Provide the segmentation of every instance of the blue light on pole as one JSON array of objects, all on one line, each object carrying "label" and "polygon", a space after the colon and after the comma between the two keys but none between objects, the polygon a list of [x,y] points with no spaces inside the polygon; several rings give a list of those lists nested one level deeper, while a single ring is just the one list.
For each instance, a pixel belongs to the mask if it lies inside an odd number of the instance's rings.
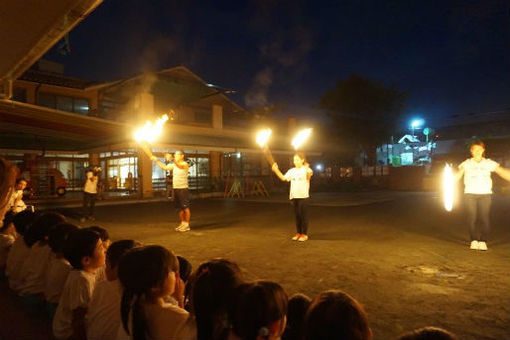
[{"label": "blue light on pole", "polygon": [[422,119],[414,119],[411,123],[412,134],[414,138],[415,133],[415,129],[418,129],[424,124],[424,120]]}]

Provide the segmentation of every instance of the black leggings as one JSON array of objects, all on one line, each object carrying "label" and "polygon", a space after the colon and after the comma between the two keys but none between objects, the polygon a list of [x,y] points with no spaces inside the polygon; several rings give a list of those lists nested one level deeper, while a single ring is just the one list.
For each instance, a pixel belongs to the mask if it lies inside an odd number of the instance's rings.
[{"label": "black leggings", "polygon": [[298,234],[302,234],[307,235],[308,225],[307,199],[306,198],[304,199],[292,199],[292,203],[294,207],[295,216],[296,220],[296,229]]},{"label": "black leggings", "polygon": [[[486,242],[490,228],[490,222],[489,218],[491,203],[491,194],[465,194],[465,200],[467,220],[469,228],[471,241],[476,240],[482,241]],[[480,224],[480,233],[477,232],[476,223],[478,217]]]},{"label": "black leggings", "polygon": [[85,192],[83,194],[83,208],[84,216],[88,217],[92,217],[94,213],[95,202],[96,200],[97,194],[93,194]]}]

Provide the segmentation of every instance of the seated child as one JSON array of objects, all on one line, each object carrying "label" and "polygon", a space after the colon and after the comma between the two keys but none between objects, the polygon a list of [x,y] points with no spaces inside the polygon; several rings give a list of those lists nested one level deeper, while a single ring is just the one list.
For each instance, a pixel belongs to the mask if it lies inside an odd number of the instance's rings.
[{"label": "seated child", "polygon": [[73,268],[69,274],[63,289],[53,321],[53,332],[56,339],[85,339],[85,315],[96,284],[96,270],[105,264],[105,251],[98,233],[87,229],[83,229],[72,232],[69,236],[68,242],[64,250],[64,254]]},{"label": "seated child", "polygon": [[[185,340],[196,340],[196,331],[193,317],[182,307],[184,288],[178,274],[179,270],[177,257],[165,248],[160,246],[136,247],[124,255],[119,264],[118,275],[124,289],[121,305],[121,316],[122,324],[116,339]],[[171,294],[180,306],[165,302],[164,298]]]},{"label": "seated child", "polygon": [[11,247],[15,241],[16,237],[16,233],[15,228],[13,222],[13,217],[16,215],[10,210],[5,216],[2,223],[0,227],[0,277],[4,277],[6,264],[9,251]]},{"label": "seated child", "polygon": [[311,299],[307,296],[303,294],[295,294],[290,298],[288,302],[287,325],[283,335],[282,336],[282,340],[301,340],[304,334],[304,326],[305,316],[308,309],[311,303]]},{"label": "seated child", "polygon": [[48,244],[48,235],[50,231],[56,225],[65,221],[65,217],[59,213],[51,212],[47,212],[40,215],[34,222],[25,235],[25,241],[30,250],[21,270],[20,276],[23,281],[20,285],[18,294],[26,296],[26,302],[30,303],[35,302],[42,301],[45,284],[46,271],[50,259],[51,249]]},{"label": "seated child", "polygon": [[26,231],[34,221],[36,214],[29,210],[25,210],[17,214],[13,217],[13,224],[19,237],[17,237],[8,254],[6,264],[5,275],[8,277],[10,290],[17,292],[22,282],[20,274],[21,274],[22,265],[24,262],[28,254],[30,249],[26,244],[24,237]]},{"label": "seated child", "polygon": [[366,313],[360,303],[348,294],[338,290],[329,290],[323,292],[313,300],[307,312],[305,324],[305,340],[353,339],[368,340],[372,339],[372,332],[368,325],[368,321]]},{"label": "seated child", "polygon": [[257,281],[252,283],[246,283],[239,286],[237,290],[234,313],[233,314],[233,337],[242,340],[260,339],[271,340],[279,340],[286,326],[286,319],[288,298],[282,287],[278,283],[267,281]]},{"label": "seated child", "polygon": [[69,223],[62,223],[55,226],[50,232],[48,236],[48,243],[52,251],[46,274],[45,280],[44,293],[48,315],[49,315],[51,320],[55,313],[61,294],[69,273],[71,271],[72,267],[68,260],[64,257],[64,248],[68,241],[69,235],[73,232],[79,229],[77,226]]},{"label": "seated child", "polygon": [[106,340],[115,339],[121,323],[120,318],[120,308],[122,293],[122,287],[117,275],[118,264],[122,256],[134,247],[142,246],[139,242],[132,240],[121,240],[112,243],[106,253],[106,271],[107,280],[97,283],[96,287],[92,296],[86,316],[87,340]]}]

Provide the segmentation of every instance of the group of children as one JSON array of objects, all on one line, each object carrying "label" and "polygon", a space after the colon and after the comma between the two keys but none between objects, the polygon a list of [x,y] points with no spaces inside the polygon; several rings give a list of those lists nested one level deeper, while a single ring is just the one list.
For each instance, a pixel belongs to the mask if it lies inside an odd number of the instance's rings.
[{"label": "group of children", "polygon": [[[5,263],[4,272],[10,288],[20,296],[29,308],[44,312],[52,318],[53,333],[56,339],[131,339],[266,340],[279,339],[290,340],[353,339],[370,340],[372,336],[366,313],[360,303],[344,292],[333,290],[324,292],[312,300],[301,294],[289,298],[280,284],[269,281],[246,281],[237,263],[224,259],[216,259],[203,263],[194,271],[187,260],[158,245],[144,245],[134,240],[122,240],[111,243],[106,230],[100,227],[80,228],[68,222],[64,216],[51,212],[39,214],[26,210],[16,214],[8,213],[4,219],[0,240],[10,239],[2,244],[0,263]],[[427,328],[404,335],[401,340],[422,339],[424,334],[440,334],[443,339],[455,339],[454,335],[439,329]]]}]

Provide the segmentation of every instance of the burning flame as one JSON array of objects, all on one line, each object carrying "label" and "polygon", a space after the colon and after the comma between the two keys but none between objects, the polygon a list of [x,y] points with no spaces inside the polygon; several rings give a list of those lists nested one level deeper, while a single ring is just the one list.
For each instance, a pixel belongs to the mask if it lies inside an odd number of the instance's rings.
[{"label": "burning flame", "polygon": [[266,144],[269,139],[270,135],[272,134],[272,130],[270,129],[264,129],[259,132],[256,137],[257,144],[262,147]]},{"label": "burning flame", "polygon": [[294,146],[295,150],[298,150],[304,143],[309,137],[312,131],[311,127],[307,129],[304,129],[298,132],[294,138],[293,139],[291,144]]},{"label": "burning flame", "polygon": [[444,207],[446,211],[451,211],[453,207],[454,195],[454,178],[452,168],[447,164],[446,164],[444,169],[443,176],[443,197]]},{"label": "burning flame", "polygon": [[143,141],[151,143],[157,139],[160,135],[162,131],[163,126],[168,119],[168,117],[165,113],[164,115],[157,119],[154,124],[148,120],[144,126],[136,130],[134,134],[134,139],[139,143]]}]

